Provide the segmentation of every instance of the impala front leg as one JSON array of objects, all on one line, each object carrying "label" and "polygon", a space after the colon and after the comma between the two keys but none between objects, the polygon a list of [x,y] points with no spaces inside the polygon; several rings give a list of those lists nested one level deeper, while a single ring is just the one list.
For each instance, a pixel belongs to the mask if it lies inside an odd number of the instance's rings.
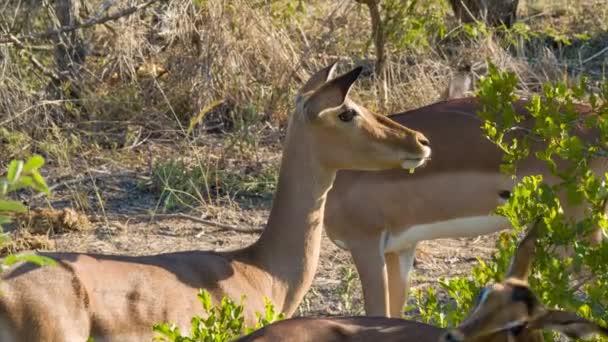
[{"label": "impala front leg", "polygon": [[386,265],[383,250],[380,249],[380,237],[377,243],[373,244],[374,248],[370,248],[370,245],[360,245],[350,248],[351,253],[361,281],[365,305],[365,313],[369,316],[389,316],[387,276]]},{"label": "impala front leg", "polygon": [[410,276],[414,261],[416,248],[415,243],[414,246],[396,253],[386,253],[387,275],[388,280],[390,311],[390,317],[401,318],[403,314],[403,309],[408,297],[410,284]]}]

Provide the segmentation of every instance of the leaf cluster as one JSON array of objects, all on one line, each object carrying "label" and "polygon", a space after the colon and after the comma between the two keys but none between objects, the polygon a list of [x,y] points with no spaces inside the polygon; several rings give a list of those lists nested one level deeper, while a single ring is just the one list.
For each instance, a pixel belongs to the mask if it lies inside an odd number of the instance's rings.
[{"label": "leaf cluster", "polygon": [[174,324],[164,323],[154,325],[153,329],[158,335],[155,339],[156,341],[171,342],[223,342],[232,340],[244,334],[248,334],[267,325],[284,318],[284,314],[277,314],[272,303],[264,297],[265,307],[264,315],[256,312],[257,322],[253,327],[247,327],[245,323],[243,302],[245,301],[245,296],[241,297],[239,305],[227,297],[223,297],[219,305],[214,305],[210,293],[201,288],[197,296],[206,314],[205,317],[195,316],[191,319],[190,336],[183,335],[179,328]]},{"label": "leaf cluster", "polygon": [[[529,117],[515,110],[514,102],[520,99],[514,94],[518,81],[514,73],[500,70],[490,63],[489,75],[480,81],[478,95],[482,108],[477,114],[483,119],[482,129],[487,138],[503,151],[502,171],[519,181],[507,202],[494,212],[508,218],[514,229],[501,234],[496,243],[497,250],[489,261],[479,260],[470,277],[460,277],[440,280],[440,288],[448,297],[448,301],[438,301],[436,290],[428,289],[414,293],[423,320],[443,326],[456,325],[470,312],[480,288],[490,282],[502,279],[517,244],[519,234],[528,226],[538,221],[544,233],[537,243],[536,255],[530,281],[531,286],[545,305],[574,311],[582,316],[605,324],[608,320],[608,243],[591,244],[589,237],[597,226],[604,232],[608,227],[606,212],[608,173],[599,173],[591,166],[608,155],[608,82],[604,83],[597,94],[589,91],[587,79],[583,77],[574,86],[561,83],[544,85],[542,94],[533,96],[526,105]],[[540,161],[555,180],[549,181],[541,174],[518,177],[518,165],[531,160]],[[584,206],[585,216],[577,220],[568,214],[572,206]],[[591,111],[583,110],[582,102],[590,104]]]}]

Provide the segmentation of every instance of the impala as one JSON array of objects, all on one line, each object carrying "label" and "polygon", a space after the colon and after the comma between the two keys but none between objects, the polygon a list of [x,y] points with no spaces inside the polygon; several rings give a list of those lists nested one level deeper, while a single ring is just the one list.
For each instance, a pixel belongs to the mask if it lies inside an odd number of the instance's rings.
[{"label": "impala", "polygon": [[395,318],[373,317],[294,318],[272,324],[236,341],[239,342],[266,342],[275,341],[308,342],[376,341],[389,342],[462,342],[466,341],[477,342],[543,342],[542,330],[551,330],[560,332],[572,338],[583,338],[598,334],[608,336],[608,329],[580,317],[572,312],[550,309],[543,306],[528,286],[527,280],[535,249],[537,227],[533,227],[521,241],[511,261],[511,265],[503,281],[483,288],[475,307],[466,319],[455,329],[449,330],[418,322]]},{"label": "impala", "polygon": [[415,168],[425,163],[430,154],[429,143],[422,134],[404,127],[381,115],[373,114],[348,98],[349,91],[361,72],[360,67],[332,80],[335,64],[316,73],[302,88],[296,99],[296,110],[290,121],[284,148],[277,190],[266,228],[258,240],[248,247],[231,251],[190,251],[138,257],[71,253],[43,253],[57,262],[56,267],[40,267],[30,264],[20,264],[4,273],[0,281],[0,341],[85,341],[90,335],[97,341],[150,341],[153,323],[172,321],[183,329],[188,329],[191,317],[202,309],[196,299],[197,289],[206,288],[217,303],[224,295],[236,300],[246,294],[246,321],[251,325],[256,319],[254,312],[264,312],[264,297],[268,298],[278,310],[290,317],[311,285],[319,257],[325,199],[339,169],[381,170],[392,168]]},{"label": "impala", "polygon": [[[400,317],[407,293],[417,243],[428,239],[471,237],[492,233],[510,227],[508,221],[502,217],[489,214],[509,197],[515,181],[499,172],[503,152],[485,138],[480,127],[482,122],[475,113],[482,108],[476,98],[469,97],[444,101],[403,113],[390,116],[395,121],[424,133],[434,144],[432,163],[412,174],[388,170],[375,173],[355,171],[340,171],[328,196],[325,213],[324,226],[328,236],[336,245],[349,251],[360,276],[367,315]],[[531,157],[518,165],[518,177],[541,173],[549,183],[556,181],[543,162]],[[526,118],[520,125],[529,128],[533,122],[525,107],[525,100],[514,104],[515,109]],[[570,207],[562,200],[567,215],[580,219],[584,214],[585,206]],[[591,166],[597,174],[603,174],[608,168],[606,158],[595,160]],[[596,138],[595,133],[580,128],[577,133],[583,140],[590,141]],[[595,243],[602,239],[601,228],[588,238]],[[576,109],[582,114],[588,114],[591,108],[581,105]],[[543,148],[539,141],[532,144],[533,151]],[[525,134],[524,129],[512,131],[512,135]]]}]

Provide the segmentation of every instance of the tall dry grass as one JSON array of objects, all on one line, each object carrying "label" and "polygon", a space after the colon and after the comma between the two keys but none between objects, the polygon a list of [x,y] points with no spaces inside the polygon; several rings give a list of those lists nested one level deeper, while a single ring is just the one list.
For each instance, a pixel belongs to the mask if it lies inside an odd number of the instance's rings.
[{"label": "tall dry grass", "polygon": [[[366,9],[354,1],[237,0],[194,1],[190,0],[169,0],[152,5],[134,15],[83,30],[87,45],[88,56],[82,71],[82,92],[79,98],[49,96],[49,79],[32,64],[31,56],[48,69],[54,69],[51,40],[28,41],[22,49],[12,44],[0,44],[0,126],[11,132],[24,132],[33,139],[33,146],[53,128],[73,133],[106,131],[104,139],[113,143],[128,144],[128,134],[144,131],[153,136],[183,136],[193,117],[234,116],[253,108],[262,119],[279,126],[289,114],[293,97],[308,73],[340,58],[342,71],[357,64],[366,66],[368,76],[372,73],[374,60],[370,39],[371,27]],[[508,44],[491,32],[488,36],[473,38],[457,33],[461,27],[448,12],[446,23],[450,33],[444,39],[429,31],[431,46],[426,49],[388,46],[388,111],[393,112],[421,106],[439,100],[456,66],[469,64],[477,77],[484,74],[486,60],[516,72],[523,81],[521,92],[534,92],[545,81],[576,78],[582,71],[601,78],[606,59],[601,56],[585,63],[573,57],[572,51],[540,38],[530,43],[520,39]],[[598,6],[599,0],[588,0],[561,6],[539,4],[532,0],[521,3],[521,21],[534,28],[549,23],[564,23],[571,32],[590,32],[593,40],[607,29],[600,24],[608,15]],[[0,7],[0,34],[10,32],[20,35],[43,31],[53,25],[48,2],[29,1],[25,2],[9,1]],[[358,86],[357,96],[372,108],[378,108],[378,87],[373,77],[367,77]],[[84,1],[84,17],[100,15],[101,0]],[[574,43],[589,49],[585,58],[602,47],[578,41]],[[591,31],[582,24],[581,17],[592,23],[600,23]],[[115,12],[135,2],[120,3],[109,9]],[[16,152],[8,152],[0,156],[3,162]],[[207,129],[195,130],[196,135],[204,134]],[[83,142],[100,134],[88,134]]]}]

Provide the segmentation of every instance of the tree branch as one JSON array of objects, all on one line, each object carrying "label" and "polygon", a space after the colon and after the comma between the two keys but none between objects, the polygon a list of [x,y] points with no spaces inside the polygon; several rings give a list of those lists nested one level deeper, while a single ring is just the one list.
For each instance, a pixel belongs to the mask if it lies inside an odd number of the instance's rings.
[{"label": "tree branch", "polygon": [[356,0],[359,4],[364,4],[368,7],[370,15],[372,30],[372,41],[373,39],[376,54],[375,75],[380,83],[380,108],[386,108],[388,96],[388,91],[387,78],[385,74],[386,55],[385,44],[386,35],[383,21],[380,13],[379,0]]},{"label": "tree branch", "polygon": [[35,69],[39,70],[42,74],[50,78],[56,82],[61,82],[61,76],[49,69],[44,66],[41,62],[36,59],[25,45],[19,39],[12,35],[9,35],[8,38],[10,42],[12,42],[17,49],[22,51],[26,56]]},{"label": "tree branch", "polygon": [[64,26],[57,29],[51,30],[41,33],[16,37],[9,34],[0,36],[0,44],[9,44],[14,43],[13,37],[20,41],[32,40],[49,38],[58,34],[75,31],[83,28],[87,28],[132,15],[132,14],[153,4],[161,0],[149,0],[141,4],[130,7],[113,14],[98,18],[92,18],[81,23],[67,26]]},{"label": "tree branch", "polygon": [[246,227],[242,227],[226,224],[221,223],[197,217],[183,213],[166,214],[156,213],[157,214],[152,213],[148,214],[137,214],[125,215],[119,214],[110,216],[110,218],[115,218],[119,216],[123,217],[126,219],[147,219],[151,221],[167,219],[181,219],[188,220],[217,228],[224,231],[232,231],[241,233],[252,234],[260,234],[263,230],[262,228]]}]

